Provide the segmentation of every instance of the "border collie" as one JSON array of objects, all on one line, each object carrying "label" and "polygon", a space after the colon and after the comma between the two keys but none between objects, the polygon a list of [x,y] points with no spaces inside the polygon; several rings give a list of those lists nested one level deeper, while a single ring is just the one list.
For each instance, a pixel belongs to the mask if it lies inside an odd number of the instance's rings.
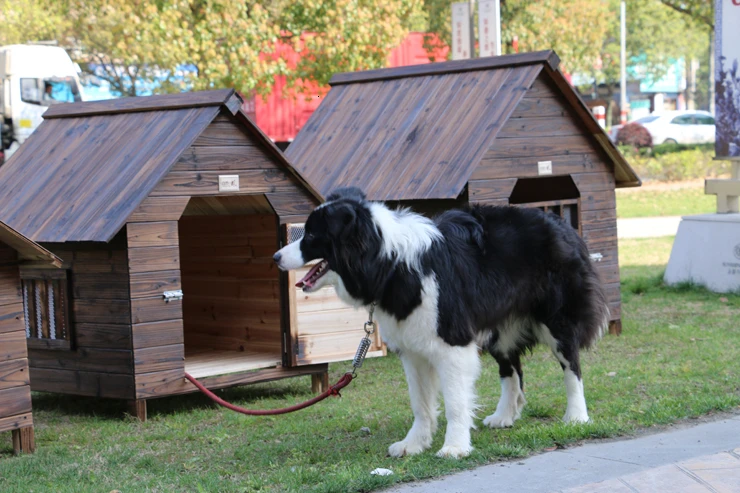
[{"label": "border collie", "polygon": [[358,188],[338,189],[308,217],[303,238],[280,249],[273,257],[281,270],[298,269],[313,260],[320,260],[297,285],[308,293],[333,284],[339,297],[351,305],[368,308],[374,304],[382,338],[390,349],[399,353],[406,374],[414,422],[405,438],[389,447],[389,455],[398,457],[420,453],[431,446],[437,423],[439,392],[443,394],[447,423],[445,441],[437,456],[464,457],[472,451],[470,429],[474,427],[476,405],[475,384],[480,371],[479,350],[488,351],[498,363],[501,380],[501,396],[495,411],[482,422],[492,428],[510,427],[520,417],[524,403],[521,356],[539,342],[549,346],[563,369],[567,399],[565,422],[588,422],[578,349],[590,347],[608,327],[609,312],[599,278],[591,264],[587,248],[575,230],[558,217],[532,208],[500,207],[477,205],[445,212],[432,220],[405,209],[391,210],[381,203],[368,201]]}]

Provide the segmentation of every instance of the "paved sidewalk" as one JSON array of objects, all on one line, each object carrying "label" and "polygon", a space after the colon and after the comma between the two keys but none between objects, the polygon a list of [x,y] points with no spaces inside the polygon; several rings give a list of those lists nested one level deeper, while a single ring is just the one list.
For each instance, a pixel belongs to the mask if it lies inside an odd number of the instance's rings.
[{"label": "paved sidewalk", "polygon": [[[570,449],[559,450],[534,456],[521,461],[493,464],[436,480],[400,485],[385,491],[396,493],[426,493],[439,492],[462,493],[551,492],[574,493],[598,492],[631,493],[683,493],[706,492],[740,493],[740,415],[718,421],[691,426],[680,425],[663,432],[632,439],[588,444]],[[478,432],[495,432],[495,430],[482,429]]]},{"label": "paved sidewalk", "polygon": [[668,216],[664,217],[631,218],[617,219],[617,232],[619,238],[642,238],[668,236],[676,235],[681,218],[681,216]]}]

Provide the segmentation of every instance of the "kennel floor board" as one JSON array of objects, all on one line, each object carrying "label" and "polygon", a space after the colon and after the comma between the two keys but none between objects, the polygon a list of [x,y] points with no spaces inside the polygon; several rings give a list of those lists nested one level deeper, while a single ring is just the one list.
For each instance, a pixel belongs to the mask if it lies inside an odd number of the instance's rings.
[{"label": "kennel floor board", "polygon": [[280,366],[282,362],[281,352],[240,352],[224,350],[198,350],[192,352],[186,351],[184,364],[186,372],[195,378],[199,378]]}]

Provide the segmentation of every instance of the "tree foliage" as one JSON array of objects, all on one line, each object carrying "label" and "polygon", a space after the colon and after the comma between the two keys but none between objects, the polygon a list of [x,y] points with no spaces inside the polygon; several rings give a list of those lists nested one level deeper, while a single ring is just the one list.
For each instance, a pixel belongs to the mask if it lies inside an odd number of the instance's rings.
[{"label": "tree foliage", "polygon": [[[607,32],[609,11],[607,3],[602,0],[540,0],[536,2],[529,0],[501,0],[502,53],[513,53],[512,41],[516,38],[519,44],[519,51],[532,51],[548,49],[554,49],[560,56],[565,69],[571,72],[589,70],[598,58],[600,46]],[[424,0],[423,8],[428,18],[428,31],[436,34],[442,43],[451,44],[450,2],[446,0]],[[431,48],[432,39],[428,39],[428,48]]]},{"label": "tree foliage", "polygon": [[53,0],[0,0],[0,45],[19,44],[30,42],[47,41],[56,40],[65,30],[68,25],[61,9],[57,8]]},{"label": "tree foliage", "polygon": [[383,67],[390,51],[400,43],[417,16],[421,6],[420,0],[304,0],[287,3],[280,15],[280,22],[284,29],[284,33],[294,44],[297,50],[305,54],[297,64],[295,76],[300,79],[309,79],[325,85],[333,72],[352,71]]},{"label": "tree foliage", "polygon": [[[22,0],[1,0],[2,43],[56,39],[88,71],[109,82],[114,90],[126,95],[138,95],[142,86],[152,87],[158,92],[195,88],[234,87],[244,92],[255,90],[264,94],[270,91],[276,74],[285,74],[291,80],[306,80],[325,83],[333,72],[383,67],[389,53],[403,38],[411,26],[419,23],[421,0],[275,0],[268,2],[252,0]],[[276,51],[279,42],[292,44],[303,51],[305,56],[297,66],[289,66]],[[182,71],[183,65],[194,69]]]},{"label": "tree foliage", "polygon": [[714,29],[714,0],[659,0],[666,6],[679,13],[687,15],[694,21],[702,24],[711,29]]}]

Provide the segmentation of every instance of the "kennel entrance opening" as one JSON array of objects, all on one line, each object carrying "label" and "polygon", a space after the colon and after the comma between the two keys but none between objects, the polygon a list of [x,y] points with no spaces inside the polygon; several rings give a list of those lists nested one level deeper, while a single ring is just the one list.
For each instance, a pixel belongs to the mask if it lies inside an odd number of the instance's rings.
[{"label": "kennel entrance opening", "polygon": [[[179,223],[180,262],[183,292],[183,312],[185,371],[197,378],[282,366],[282,347],[280,289],[279,271],[271,258],[278,247],[278,229],[276,216],[269,211],[269,205],[263,197],[237,197],[254,203],[248,212],[244,204],[235,210],[225,208],[223,198],[212,198],[210,208],[207,201],[192,199]],[[221,215],[206,214],[215,208]]]}]

